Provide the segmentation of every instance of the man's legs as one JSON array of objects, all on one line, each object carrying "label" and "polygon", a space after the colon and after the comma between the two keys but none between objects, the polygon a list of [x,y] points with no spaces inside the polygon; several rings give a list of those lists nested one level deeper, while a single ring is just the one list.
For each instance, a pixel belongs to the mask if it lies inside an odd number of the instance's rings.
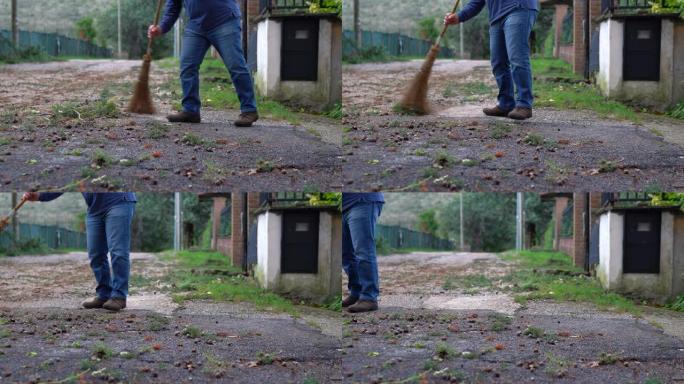
[{"label": "man's legs", "polygon": [[92,307],[98,307],[110,298],[112,293],[112,286],[108,256],[108,248],[106,232],[105,219],[103,215],[88,215],[86,219],[87,237],[87,245],[91,268],[97,283],[96,291],[97,293],[97,299],[102,303],[93,303]]},{"label": "man's legs", "polygon": [[498,100],[498,108],[503,112],[511,111],[515,107],[514,92],[514,85],[511,73],[509,58],[506,48],[506,37],[504,32],[503,21],[501,20],[490,26],[490,44],[492,71],[499,89]]},{"label": "man's legs", "polygon": [[130,202],[126,202],[113,206],[106,214],[106,234],[108,247],[110,251],[112,262],[113,281],[112,288],[111,299],[126,299],[128,294],[128,288],[130,272],[130,257],[131,225],[133,216],[135,209],[135,203]]},{"label": "man's legs", "polygon": [[226,67],[230,74],[241,104],[241,113],[257,112],[253,81],[247,65],[242,47],[241,30],[240,19],[234,19],[207,33],[211,43],[218,51]]},{"label": "man's legs", "polygon": [[531,109],[533,105],[532,78],[530,59],[530,54],[529,37],[536,19],[537,12],[532,10],[522,8],[512,12],[503,19],[503,25],[505,40],[506,50],[510,59],[512,76],[516,89],[516,94],[515,107],[520,108]]},{"label": "man's legs", "polygon": [[365,302],[370,303],[376,310],[379,291],[379,282],[376,253],[375,238],[375,225],[380,214],[382,205],[379,203],[360,203],[351,207],[347,215],[347,221],[355,258],[357,265],[358,282],[360,286],[359,298],[359,302],[348,309],[355,312],[355,307],[363,306]]},{"label": "man's legs", "polygon": [[194,115],[199,115],[201,106],[199,69],[210,46],[209,40],[203,35],[186,28],[184,35],[183,44],[180,61],[180,77],[183,93],[182,105],[184,112]]},{"label": "man's legs", "polygon": [[355,256],[352,241],[348,218],[350,212],[348,211],[343,214],[342,254],[342,266],[348,278],[349,301],[348,306],[357,301],[360,295],[361,290],[361,286],[359,282],[358,269],[358,261]]}]

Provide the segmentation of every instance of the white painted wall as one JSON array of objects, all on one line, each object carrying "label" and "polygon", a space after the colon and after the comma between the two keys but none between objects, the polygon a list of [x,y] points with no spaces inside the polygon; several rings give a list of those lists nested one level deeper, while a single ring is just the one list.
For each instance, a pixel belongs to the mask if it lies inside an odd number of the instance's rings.
[{"label": "white painted wall", "polygon": [[601,282],[604,288],[609,290],[618,289],[621,283],[623,251],[624,227],[624,216],[610,211],[601,215],[600,219],[599,236],[599,265],[597,269],[597,276]]},{"label": "white painted wall", "polygon": [[624,22],[614,19],[606,19],[600,23],[599,48],[599,65],[598,84],[604,95],[608,97],[613,97],[617,96],[620,90],[620,85],[622,81],[624,34]]},{"label": "white painted wall", "polygon": [[257,92],[263,96],[272,97],[276,92],[280,83],[282,32],[282,24],[279,20],[266,19],[259,22],[257,29],[257,72],[255,78],[255,85]]},{"label": "white painted wall", "polygon": [[258,281],[264,289],[276,289],[281,269],[281,252],[282,230],[282,216],[271,211],[267,211],[258,215],[257,220],[257,263],[255,275]]}]

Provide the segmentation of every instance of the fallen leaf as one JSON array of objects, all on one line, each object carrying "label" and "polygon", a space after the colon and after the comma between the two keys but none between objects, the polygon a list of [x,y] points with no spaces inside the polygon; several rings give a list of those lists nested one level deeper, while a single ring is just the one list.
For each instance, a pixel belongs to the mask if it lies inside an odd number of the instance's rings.
[{"label": "fallen leaf", "polygon": [[154,151],[153,153],[152,151],[152,156],[155,158],[160,158],[162,155],[160,151]]},{"label": "fallen leaf", "polygon": [[504,152],[499,151],[495,153],[495,157],[497,158],[501,158],[505,156]]},{"label": "fallen leaf", "polygon": [[495,347],[496,350],[501,350],[505,349],[505,346],[504,345],[499,343],[500,344],[496,344]]},{"label": "fallen leaf", "polygon": [[158,351],[161,350],[162,346],[159,344],[156,344],[152,345],[152,347],[153,349]]}]

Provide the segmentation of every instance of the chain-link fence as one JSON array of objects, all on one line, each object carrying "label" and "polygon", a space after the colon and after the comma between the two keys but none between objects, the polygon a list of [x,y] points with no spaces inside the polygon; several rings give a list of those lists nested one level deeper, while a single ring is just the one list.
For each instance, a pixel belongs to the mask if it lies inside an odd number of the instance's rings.
[{"label": "chain-link fence", "polygon": [[443,250],[455,250],[455,245],[451,241],[434,236],[430,234],[403,228],[398,226],[376,225],[376,239],[377,243],[384,247],[395,250],[404,249],[420,249]]},{"label": "chain-link fence", "polygon": [[[79,232],[54,226],[20,223],[18,227],[18,242],[24,242],[30,240],[39,241],[50,249],[86,249],[86,233]],[[13,248],[14,244],[14,240],[12,237],[11,224],[6,230],[0,233],[0,250]]]},{"label": "chain-link fence", "polygon": [[[83,40],[76,39],[53,33],[46,33],[26,31],[19,31],[18,48],[23,49],[27,49],[33,47],[50,56],[76,56],[106,58],[112,57],[112,50],[108,48],[98,46]],[[0,30],[0,57],[5,57],[12,56],[14,52],[11,41],[11,31],[5,30]]]},{"label": "chain-link fence", "polygon": [[[397,33],[389,33],[369,31],[362,31],[362,46],[364,49],[370,47],[382,47],[387,55],[396,57],[407,56],[417,56],[421,57],[426,55],[432,46],[432,42],[411,37]],[[345,57],[353,56],[357,50],[355,40],[354,31],[344,31],[343,46],[343,53]],[[452,49],[442,47],[440,52],[439,57],[454,57],[455,55]]]}]

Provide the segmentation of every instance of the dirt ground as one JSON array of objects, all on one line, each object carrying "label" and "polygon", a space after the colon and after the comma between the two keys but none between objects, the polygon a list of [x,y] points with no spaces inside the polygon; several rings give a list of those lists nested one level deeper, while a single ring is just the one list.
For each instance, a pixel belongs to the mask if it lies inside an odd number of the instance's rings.
[{"label": "dirt ground", "polygon": [[429,96],[433,109],[431,115],[419,117],[396,114],[393,110],[406,86],[418,71],[422,61],[351,65],[344,66],[343,101],[346,113],[344,123],[348,130],[344,145],[345,160],[344,177],[348,190],[453,190],[460,189],[489,191],[510,190],[640,190],[653,189],[672,190],[684,188],[684,124],[672,119],[644,114],[640,124],[603,118],[591,111],[536,108],[532,120],[517,122],[504,118],[488,118],[481,113],[482,107],[494,105],[496,101],[495,84],[488,61],[468,61],[438,60],[434,68]]},{"label": "dirt ground", "polygon": [[493,288],[471,291],[443,288],[449,278],[463,279],[467,275],[482,274],[494,280],[511,269],[511,265],[492,254],[462,253],[416,253],[381,257],[379,261],[381,284],[380,310],[376,313],[356,315],[345,314],[345,328],[343,342],[346,354],[342,361],[342,369],[347,382],[353,383],[384,382],[398,383],[459,382],[486,383],[554,382],[563,383],[677,383],[684,382],[684,319],[683,314],[653,308],[641,317],[601,310],[587,304],[532,301],[521,307],[506,293]]},{"label": "dirt ground", "polygon": [[[256,382],[319,383],[342,380],[339,349],[342,324],[339,317],[328,311],[302,308],[301,317],[259,310],[248,304],[189,301],[180,305],[173,302],[156,279],[162,275],[170,266],[152,254],[133,254],[131,288],[127,309],[119,313],[80,309],[80,302],[93,295],[94,285],[85,253],[40,257],[0,258],[0,383],[85,382],[129,382],[133,383],[208,382],[252,383]],[[140,284],[145,279],[150,284]]]},{"label": "dirt ground", "polygon": [[[105,95],[124,111],[140,67],[140,61],[74,60],[65,62],[0,66],[0,83],[4,85],[0,91],[0,181],[5,187],[17,190],[62,188],[66,186],[100,190],[173,191],[206,191],[210,189],[267,190],[341,189],[341,152],[342,128],[336,121],[320,116],[300,114],[301,125],[262,118],[254,128],[238,129],[231,124],[240,111],[204,108],[202,124],[166,124],[164,116],[172,111],[172,104],[181,98],[168,84],[177,76],[177,69],[163,69],[154,65],[151,77],[152,91],[159,111],[155,116],[124,114],[116,118],[78,119],[63,121],[54,118],[54,106],[65,102],[92,103]],[[93,167],[93,157],[97,150],[106,154],[111,162],[105,166]]]}]

